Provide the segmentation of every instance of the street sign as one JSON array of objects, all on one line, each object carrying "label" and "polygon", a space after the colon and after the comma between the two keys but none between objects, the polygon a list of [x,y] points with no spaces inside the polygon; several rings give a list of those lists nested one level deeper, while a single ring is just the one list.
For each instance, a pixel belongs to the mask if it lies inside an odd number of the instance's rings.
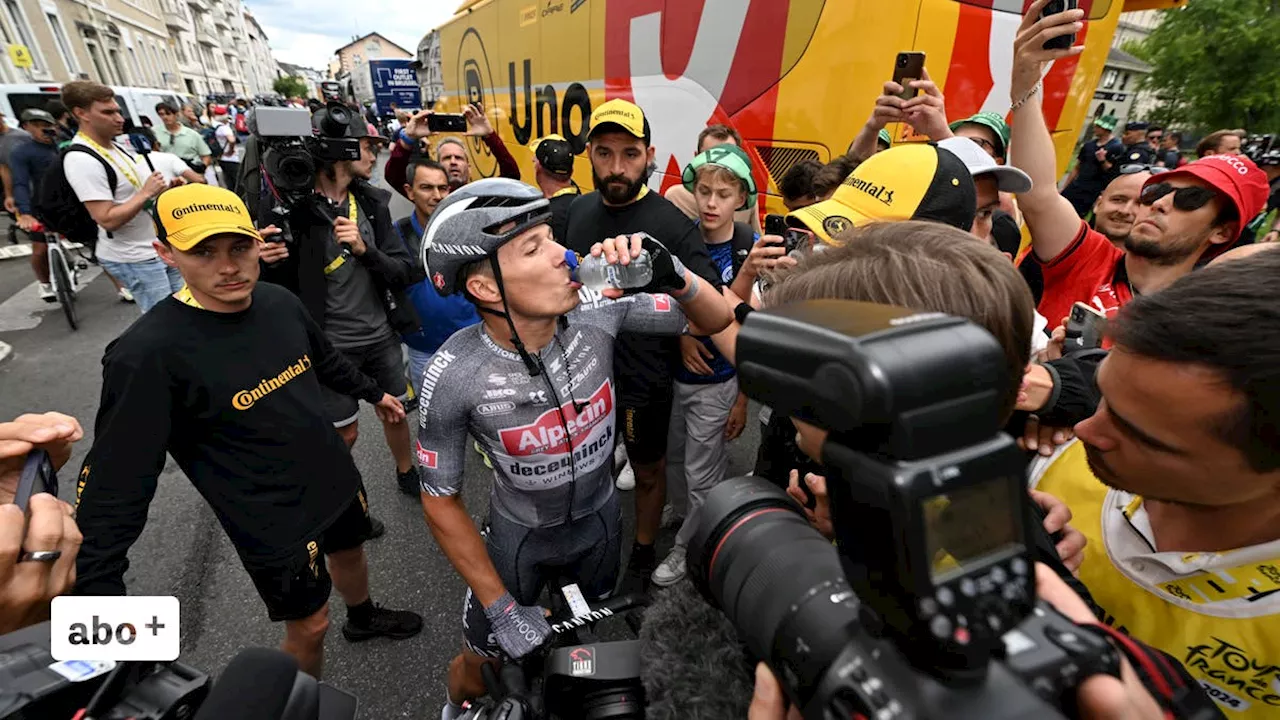
[{"label": "street sign", "polygon": [[14,66],[18,68],[31,68],[34,64],[33,59],[28,49],[25,45],[17,44],[8,44],[8,50],[9,56]]}]

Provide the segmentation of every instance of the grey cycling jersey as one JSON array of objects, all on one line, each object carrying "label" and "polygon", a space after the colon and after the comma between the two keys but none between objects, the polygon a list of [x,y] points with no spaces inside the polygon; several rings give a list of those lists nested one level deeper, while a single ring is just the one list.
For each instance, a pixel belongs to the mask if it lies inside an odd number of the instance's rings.
[{"label": "grey cycling jersey", "polygon": [[427,364],[418,400],[420,425],[416,447],[423,492],[435,496],[452,496],[460,491],[469,434],[475,438],[492,460],[494,475],[490,507],[508,519],[527,527],[549,527],[596,512],[614,492],[611,461],[615,442],[615,394],[612,373],[614,339],[619,332],[677,335],[687,326],[677,302],[665,295],[636,294],[613,302],[590,290],[581,289],[581,305],[567,316],[569,323],[539,354],[547,373],[532,377],[518,355],[499,346],[480,324],[460,330],[446,341]]}]

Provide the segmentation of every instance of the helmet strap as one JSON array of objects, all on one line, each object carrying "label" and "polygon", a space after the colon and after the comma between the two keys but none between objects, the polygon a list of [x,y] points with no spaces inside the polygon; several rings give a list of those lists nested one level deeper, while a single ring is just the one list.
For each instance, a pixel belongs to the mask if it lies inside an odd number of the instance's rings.
[{"label": "helmet strap", "polygon": [[521,358],[530,376],[539,376],[543,371],[541,360],[529,354],[520,338],[512,320],[497,255],[495,253],[489,255],[490,266],[498,287],[504,310],[500,312],[488,308],[478,307],[479,310],[501,318],[505,319],[511,332],[510,340]]}]

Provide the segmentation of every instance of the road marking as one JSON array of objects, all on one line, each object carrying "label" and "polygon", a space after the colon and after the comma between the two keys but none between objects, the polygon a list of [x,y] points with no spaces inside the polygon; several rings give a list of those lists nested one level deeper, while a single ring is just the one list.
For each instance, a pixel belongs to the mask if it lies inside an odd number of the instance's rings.
[{"label": "road marking", "polygon": [[30,256],[32,251],[30,245],[26,244],[20,244],[0,247],[0,260],[24,257]]},{"label": "road marking", "polygon": [[[58,303],[47,303],[39,297],[38,283],[33,282],[0,304],[0,332],[27,330],[35,328],[44,320],[44,316],[53,313],[61,314],[62,310]],[[80,285],[82,290],[101,274],[101,267],[91,264],[88,269],[80,271]]]}]

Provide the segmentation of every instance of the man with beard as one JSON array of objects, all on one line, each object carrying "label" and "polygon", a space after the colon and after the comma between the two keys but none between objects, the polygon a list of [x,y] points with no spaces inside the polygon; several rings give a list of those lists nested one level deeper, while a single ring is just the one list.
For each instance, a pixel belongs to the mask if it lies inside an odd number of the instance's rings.
[{"label": "man with beard", "polygon": [[[644,232],[661,242],[691,270],[721,290],[720,273],[712,263],[697,226],[669,201],[649,189],[647,183],[655,168],[649,121],[637,105],[617,98],[601,105],[592,113],[588,137],[588,149],[595,190],[576,199],[570,209],[564,245],[583,256],[605,238]],[[673,375],[680,358],[678,338],[622,333],[615,346],[615,375],[618,386],[618,403],[627,455],[635,472],[636,536],[626,574],[632,583],[646,584],[656,565],[654,543],[660,523],[665,496],[665,458],[673,398]]]},{"label": "man with beard", "polygon": [[1034,487],[1065,500],[1073,514],[1073,524],[1089,538],[1079,575],[1102,610],[1101,619],[1179,659],[1231,718],[1274,718],[1280,706],[1276,672],[1280,655],[1280,467],[1274,418],[1280,415],[1279,345],[1280,253],[1263,252],[1252,257],[1221,263],[1184,277],[1158,293],[1141,296],[1121,310],[1109,329],[1115,344],[1098,371],[1097,386],[1104,400],[1092,417],[1074,426],[1079,439],[1031,468]]},{"label": "man with beard", "polygon": [[1053,143],[1042,109],[1041,71],[1050,60],[1077,55],[1082,48],[1044,50],[1044,39],[1070,34],[1084,12],[1074,10],[1038,19],[1028,11],[1014,47],[1011,95],[1014,99],[1012,128],[1015,164],[1033,179],[1032,190],[1018,197],[1032,239],[1033,253],[1025,262],[1039,262],[1045,283],[1038,310],[1052,322],[1067,316],[1074,302],[1087,302],[1109,316],[1136,294],[1148,294],[1165,288],[1204,260],[1232,247],[1244,226],[1266,203],[1267,187],[1264,175],[1247,157],[1217,155],[1144,180],[1133,226],[1121,251],[1106,236],[1079,219],[1071,201],[1055,192],[1056,163]]}]

